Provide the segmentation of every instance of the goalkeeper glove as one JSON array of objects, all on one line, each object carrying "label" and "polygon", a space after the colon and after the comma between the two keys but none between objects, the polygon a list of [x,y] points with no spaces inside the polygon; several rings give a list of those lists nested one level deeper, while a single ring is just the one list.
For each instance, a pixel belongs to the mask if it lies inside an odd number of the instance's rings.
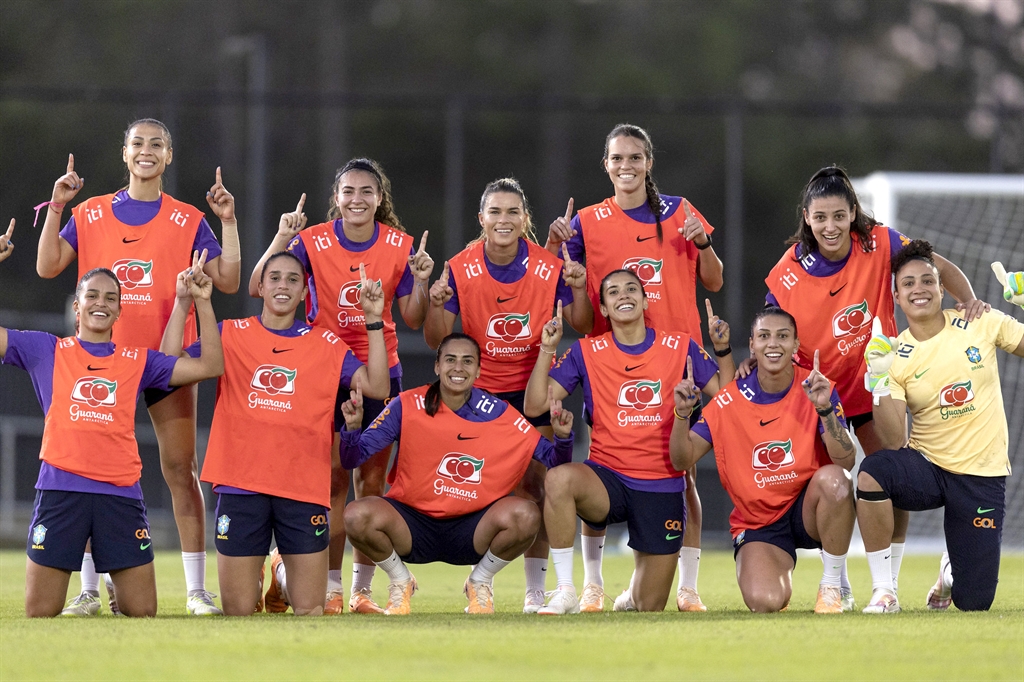
[{"label": "goalkeeper glove", "polygon": [[1006,272],[1001,262],[992,262],[991,267],[998,281],[1003,287],[1003,296],[1005,300],[1013,304],[1024,308],[1024,272]]},{"label": "goalkeeper glove", "polygon": [[893,340],[883,333],[881,322],[879,318],[875,317],[872,324],[872,336],[865,348],[864,356],[867,367],[867,371],[865,375],[865,389],[873,394],[873,403],[877,406],[881,397],[890,395],[889,380],[889,370],[895,359],[896,355],[893,346]]}]

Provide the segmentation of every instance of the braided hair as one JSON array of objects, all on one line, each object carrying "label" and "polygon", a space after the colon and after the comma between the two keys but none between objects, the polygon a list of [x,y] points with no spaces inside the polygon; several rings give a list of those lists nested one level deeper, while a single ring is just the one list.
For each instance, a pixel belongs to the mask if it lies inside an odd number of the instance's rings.
[{"label": "braided hair", "polygon": [[[645,157],[653,162],[653,145],[649,134],[641,127],[626,123],[620,123],[615,126],[606,138],[602,163],[607,161],[609,153],[609,146],[612,140],[619,137],[626,136],[639,140],[643,146]],[[650,170],[645,173],[645,188],[647,203],[654,216],[656,224],[656,232],[659,245],[663,240],[663,230],[661,220],[661,200],[659,191]]]}]

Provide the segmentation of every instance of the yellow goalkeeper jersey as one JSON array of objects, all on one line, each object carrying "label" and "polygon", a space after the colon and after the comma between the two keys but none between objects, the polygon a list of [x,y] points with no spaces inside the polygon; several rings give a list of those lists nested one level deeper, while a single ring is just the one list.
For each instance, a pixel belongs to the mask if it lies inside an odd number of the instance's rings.
[{"label": "yellow goalkeeper jersey", "polygon": [[1008,453],[1008,431],[997,367],[997,347],[1012,353],[1024,336],[1024,324],[995,309],[968,323],[956,310],[943,310],[946,325],[940,333],[923,342],[917,340],[908,329],[898,336],[896,346],[897,356],[890,370],[891,398],[905,401],[912,416],[909,444],[936,465],[951,472],[981,476],[1005,476],[1011,474]]}]

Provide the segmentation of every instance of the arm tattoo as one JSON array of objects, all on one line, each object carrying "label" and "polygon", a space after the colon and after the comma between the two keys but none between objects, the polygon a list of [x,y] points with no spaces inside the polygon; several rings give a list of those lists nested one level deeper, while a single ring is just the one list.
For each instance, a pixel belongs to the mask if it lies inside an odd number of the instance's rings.
[{"label": "arm tattoo", "polygon": [[846,454],[841,460],[855,455],[856,449],[850,438],[849,434],[846,430],[842,429],[834,415],[830,414],[825,423],[827,429],[830,436],[840,444]]}]

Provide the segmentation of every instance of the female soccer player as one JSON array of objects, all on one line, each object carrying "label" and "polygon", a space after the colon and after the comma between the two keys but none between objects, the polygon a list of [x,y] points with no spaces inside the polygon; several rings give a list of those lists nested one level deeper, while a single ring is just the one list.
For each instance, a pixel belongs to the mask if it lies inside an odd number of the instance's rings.
[{"label": "female soccer player", "polygon": [[[258,296],[257,285],[263,262],[268,256],[286,248],[300,259],[307,271],[311,298],[306,313],[310,322],[328,328],[348,344],[363,363],[367,362],[366,321],[357,307],[360,282],[357,274],[362,263],[370,279],[380,282],[385,298],[382,323],[388,352],[391,381],[388,401],[400,393],[402,369],[397,352],[397,336],[392,314],[392,301],[396,299],[403,319],[414,330],[424,322],[428,305],[428,282],[434,263],[426,251],[427,231],[423,234],[417,250],[394,211],[390,182],[377,162],[362,157],[347,162],[336,174],[327,222],[304,229],[306,218],[302,211],[305,195],[300,200],[291,223],[283,224],[250,278],[250,295]],[[348,492],[348,473],[337,466],[332,472],[330,570],[326,614],[341,614],[345,608],[341,572],[345,541],[345,530],[342,515]],[[375,565],[356,551],[353,558],[353,583],[349,609],[357,613],[378,613],[382,610],[372,601],[371,582]],[[356,498],[383,493],[385,472],[391,448],[380,451],[353,473]],[[370,400],[364,407],[366,426],[381,411],[386,401]],[[335,425],[345,421],[339,407],[347,398],[347,393],[339,391],[335,415]]]},{"label": "female soccer player", "polygon": [[[961,312],[941,309],[944,282],[929,242],[914,240],[894,257],[895,300],[906,316],[909,328],[891,340],[877,324],[865,351],[867,370],[865,381],[873,393],[873,420],[882,449],[861,463],[857,483],[857,515],[872,577],[873,595],[864,613],[892,613],[901,610],[891,577],[889,544],[892,536],[894,508],[916,511],[943,507],[947,551],[941,558],[939,579],[927,596],[927,608],[943,610],[952,603],[962,610],[988,610],[994,598],[998,580],[1006,480],[1010,472],[1007,425],[997,366],[997,348],[1024,358],[1024,324],[996,310],[971,321]],[[1003,277],[1004,297],[1024,307],[1024,274],[1017,272]],[[907,442],[907,412],[913,417]]]},{"label": "female soccer player", "polygon": [[534,502],[510,495],[534,458],[550,468],[572,459],[572,415],[555,399],[548,400],[555,444],[543,437],[517,410],[495,396],[473,386],[480,373],[480,348],[470,336],[452,333],[439,344],[435,370],[439,378],[434,384],[403,392],[375,420],[369,430],[362,431],[361,396],[358,388],[343,406],[347,431],[343,432],[342,465],[350,469],[398,439],[398,453],[388,477],[391,487],[385,497],[365,497],[350,504],[344,513],[350,541],[387,573],[390,581],[386,615],[409,614],[411,597],[418,585],[405,564],[441,561],[457,565],[474,565],[463,589],[468,599],[467,614],[493,613],[493,576],[532,545],[540,527],[541,513]]},{"label": "female soccer player", "polygon": [[[0,329],[0,359],[29,372],[46,419],[41,449],[36,499],[27,545],[26,616],[47,618],[61,614],[72,571],[80,569],[87,541],[91,539],[96,569],[110,574],[117,591],[119,612],[135,617],[156,615],[157,599],[150,534],[139,480],[142,466],[135,437],[134,414],[139,393],[153,389],[162,391],[219,375],[223,370],[222,348],[210,299],[213,282],[203,273],[204,255],[195,254],[192,268],[178,275],[180,286],[190,289],[202,324],[201,353],[198,358],[175,358],[150,349],[114,344],[111,329],[122,314],[120,282],[112,271],[100,267],[86,273],[78,283],[73,308],[76,315],[76,336],[62,339],[40,332]],[[95,615],[99,609],[99,600],[92,596],[87,605],[79,595],[62,613],[66,615]],[[0,242],[0,261],[13,251],[8,245],[14,222]]]},{"label": "female soccer player", "polygon": [[[653,145],[647,131],[635,125],[619,124],[607,135],[602,164],[615,190],[613,196],[572,216],[573,202],[570,198],[565,216],[553,221],[546,246],[555,253],[564,241],[570,258],[581,262],[585,255],[589,298],[595,310],[599,307],[599,284],[603,275],[620,268],[635,270],[643,283],[648,299],[647,319],[658,331],[681,331],[703,344],[699,313],[696,306],[696,280],[712,292],[723,287],[723,267],[712,246],[711,233],[715,230],[685,198],[661,195],[652,177]],[[700,549],[701,507],[692,470],[686,488],[687,524],[679,559],[678,608],[682,611],[706,611],[697,591]],[[586,586],[582,598],[583,611],[600,611],[603,607],[603,580],[600,569],[604,536],[584,526],[583,547]],[[591,337],[609,331],[606,321],[596,315]]]},{"label": "female soccer player", "polygon": [[[475,385],[522,411],[525,388],[538,354],[542,325],[559,301],[566,317],[576,330],[586,333],[593,325],[593,312],[586,294],[586,274],[583,266],[567,258],[564,262],[536,244],[529,207],[520,184],[514,178],[502,178],[489,183],[482,194],[478,216],[482,235],[445,263],[442,275],[430,288],[430,306],[423,329],[427,345],[434,349],[452,331],[456,317],[461,313],[464,331],[484,349],[481,359],[480,378]],[[534,613],[543,606],[548,548],[542,525],[535,544],[525,553],[526,589],[524,612]],[[534,460],[516,494],[542,504],[544,466]],[[553,436],[548,412],[529,420],[547,439]]]},{"label": "female soccer player", "polygon": [[[803,342],[798,352],[798,363],[805,368],[811,368],[811,349],[819,351],[823,372],[835,382],[849,420],[867,456],[881,447],[872,423],[871,395],[863,389],[864,362],[862,349],[870,336],[872,319],[879,318],[887,335],[896,333],[890,264],[893,257],[909,240],[896,230],[882,226],[862,210],[850,180],[844,170],[833,165],[815,172],[803,190],[797,231],[787,242],[790,247],[765,280],[769,288],[767,303],[789,311],[799,325]],[[944,285],[971,321],[991,307],[976,299],[970,283],[956,265],[936,255]],[[895,528],[892,563],[894,581],[898,576],[910,514],[899,511]],[[849,609],[853,609],[853,597],[844,575],[844,598]],[[745,376],[745,368],[741,366],[739,376]]]},{"label": "female soccer player", "polygon": [[[57,277],[77,256],[79,276],[99,266],[113,270],[123,286],[124,319],[114,332],[114,343],[157,350],[173,304],[176,274],[188,265],[192,252],[206,250],[210,256],[203,268],[220,292],[235,293],[239,287],[240,254],[233,196],[223,187],[220,169],[205,199],[222,224],[223,251],[201,211],[162,192],[162,176],[173,157],[171,134],[164,124],[151,118],[133,122],[126,130],[122,155],[128,171],[128,186],[115,194],[93,197],[76,206],[62,230],[59,225],[65,205],[79,193],[85,181],[74,171],[74,158],[70,154],[66,174],[56,180],[38,245],[37,272],[43,278]],[[196,615],[220,614],[205,587],[205,507],[199,483],[196,450],[196,389],[170,392],[146,391],[145,398],[158,440],[162,472],[170,490],[181,545],[187,591],[187,612]],[[83,595],[98,594],[98,579],[88,552],[82,566]],[[194,319],[189,320],[187,344],[196,339]]]},{"label": "female soccer player", "polygon": [[[265,606],[269,612],[285,610],[290,602],[296,615],[321,615],[324,607],[327,572],[327,513],[330,500],[331,436],[334,405],[339,383],[347,387],[360,380],[370,395],[385,397],[390,384],[382,330],[367,331],[369,364],[365,367],[335,333],[294,318],[307,293],[305,271],[298,259],[288,252],[279,252],[265,261],[259,289],[265,303],[260,316],[226,322],[222,330],[226,370],[218,385],[217,401],[201,478],[212,484],[218,496],[217,525],[218,570],[223,607],[226,615],[250,615],[259,599],[260,576],[273,532],[277,543],[273,568],[283,560],[292,577],[291,583],[275,584]],[[381,320],[384,297],[379,285],[366,279],[361,270],[360,306],[369,323]],[[186,313],[192,301],[181,287],[164,339],[165,351],[179,346]]]},{"label": "female soccer player", "polygon": [[[670,450],[674,466],[687,469],[714,447],[719,476],[735,507],[730,517],[739,587],[746,605],[753,612],[777,612],[789,605],[797,548],[823,548],[824,571],[814,609],[816,613],[842,613],[840,575],[850,543],[855,517],[851,476],[856,452],[843,418],[843,408],[833,384],[820,372],[817,350],[810,371],[794,365],[790,359],[799,346],[796,321],[783,309],[772,306],[759,311],[751,327],[750,352],[759,362],[753,373],[724,387],[704,411],[701,420],[690,430],[684,420],[673,430]],[[675,388],[676,410],[684,415],[696,404],[698,395],[689,376]]]},{"label": "female soccer player", "polygon": [[581,611],[572,580],[575,517],[600,530],[610,523],[627,521],[636,567],[630,588],[614,602],[616,610],[662,610],[667,600],[685,527],[685,471],[676,469],[669,458],[669,439],[677,421],[689,419],[690,414],[673,414],[667,388],[677,385],[687,367],[690,376],[710,397],[735,373],[729,350],[729,326],[716,318],[707,302],[713,345],[722,351],[722,371],[695,341],[685,333],[656,331],[645,324],[647,300],[641,279],[632,270],[615,270],[602,280],[600,313],[608,319],[612,331],[574,343],[552,369],[544,354],[554,354],[562,333],[561,310],[544,327],[540,354],[527,387],[525,403],[527,415],[540,413],[546,403],[545,394],[551,391],[551,399],[561,400],[582,383],[585,415],[592,427],[590,458],[584,463],[571,463],[548,472],[545,487],[544,514],[558,586],[540,615],[559,615]]}]

